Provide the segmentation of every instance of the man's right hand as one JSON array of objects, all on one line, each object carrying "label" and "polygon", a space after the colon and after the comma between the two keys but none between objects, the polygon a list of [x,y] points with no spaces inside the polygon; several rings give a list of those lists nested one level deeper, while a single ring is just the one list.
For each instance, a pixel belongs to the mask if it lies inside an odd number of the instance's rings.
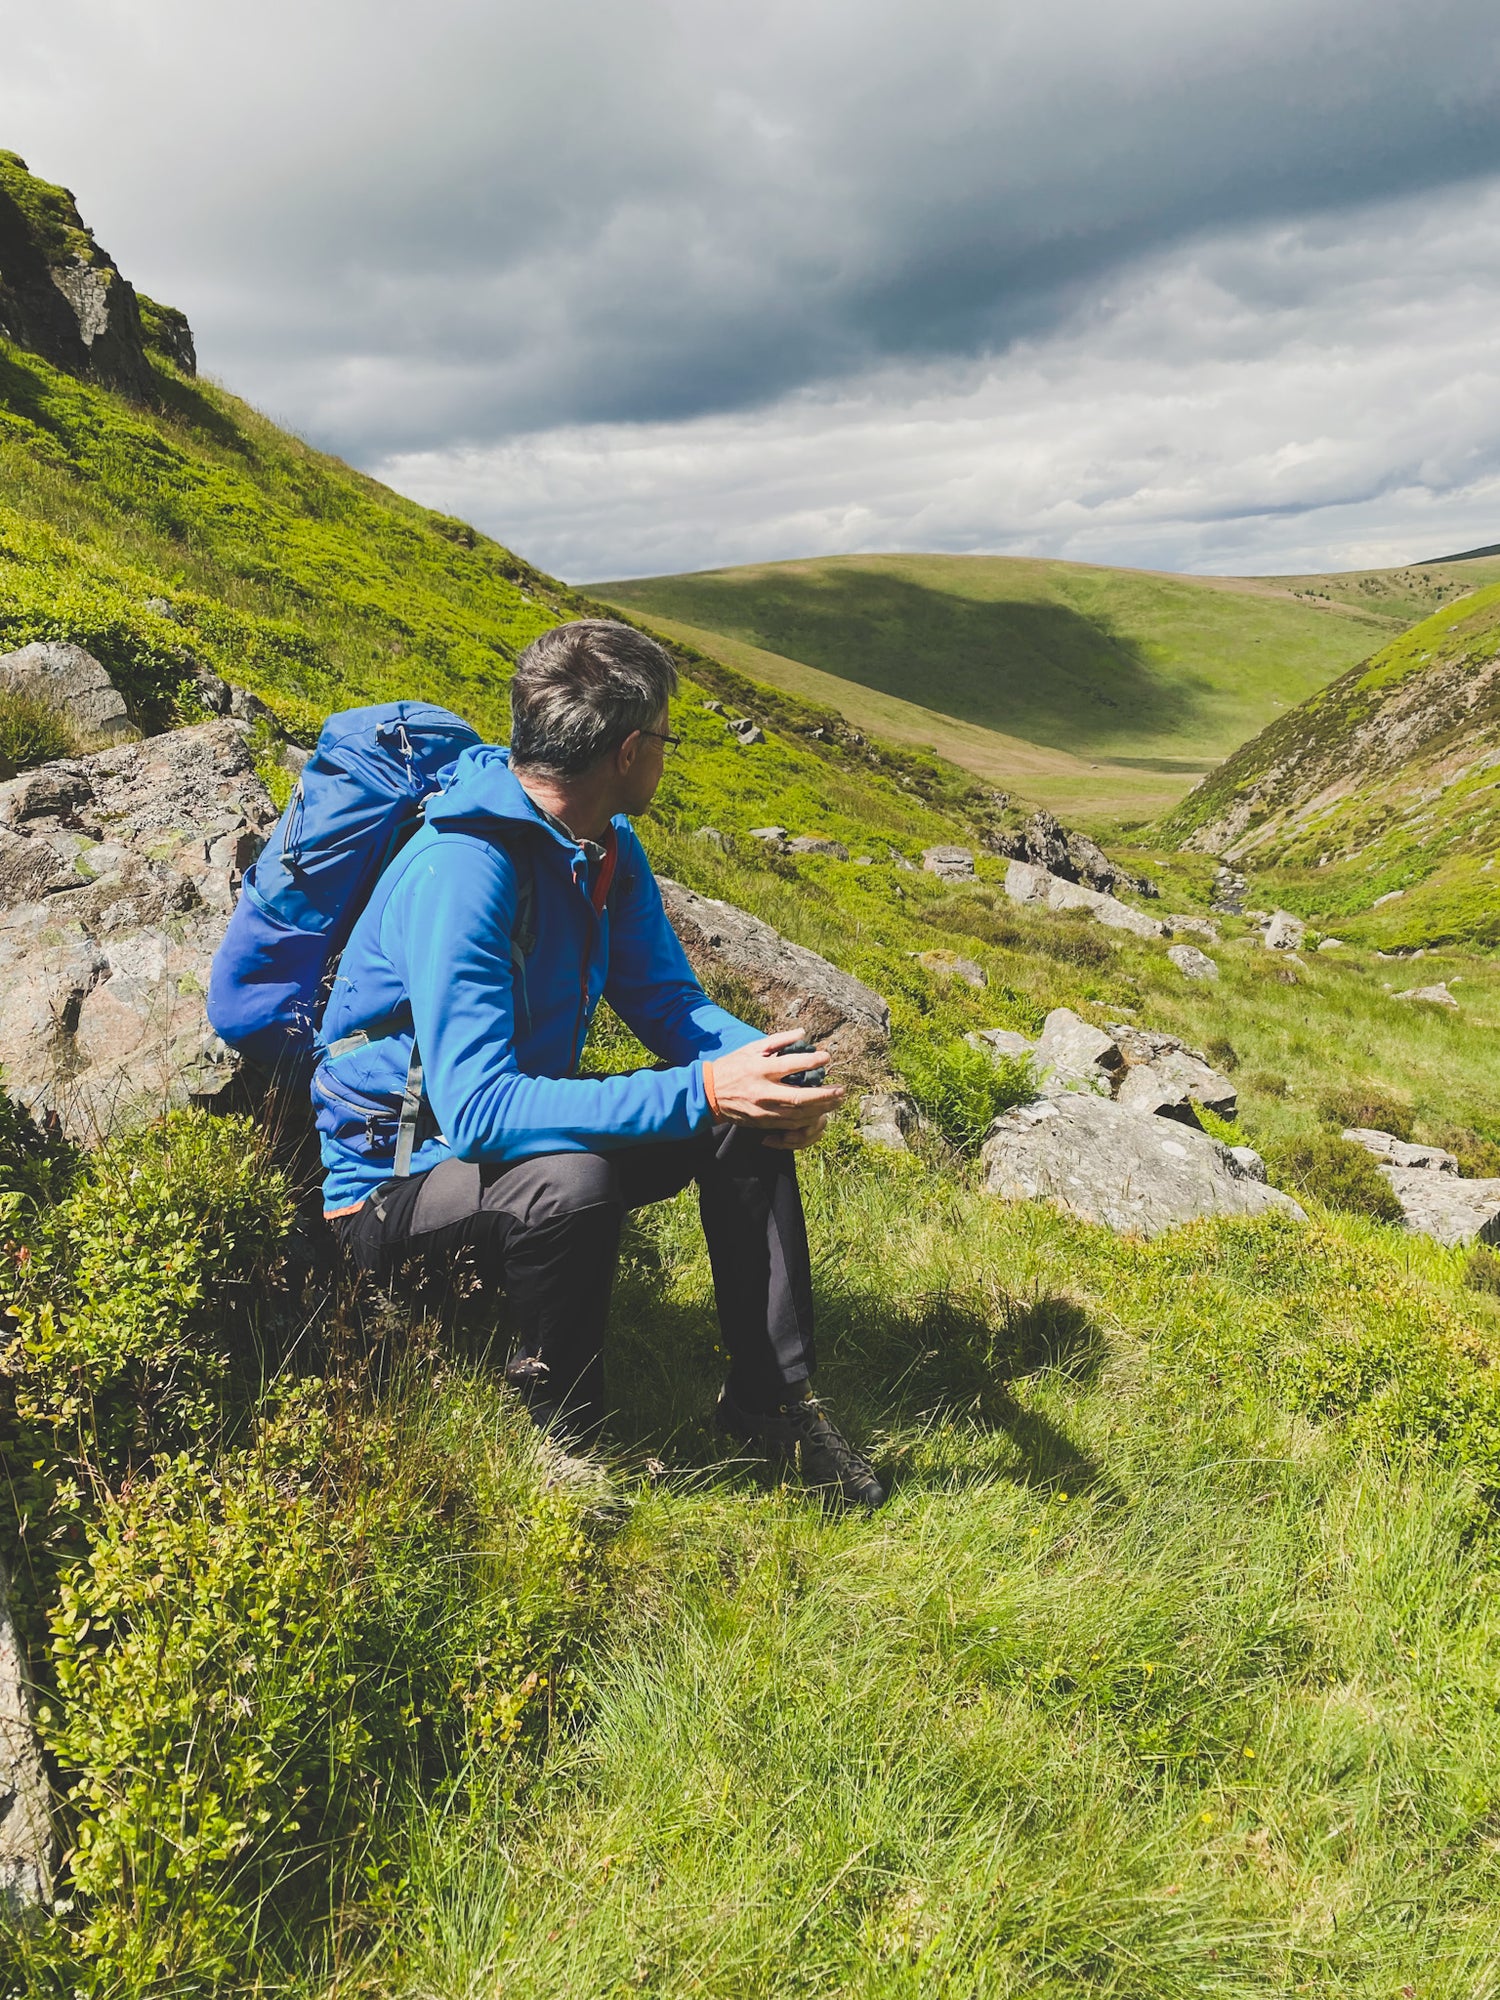
[{"label": "man's right hand", "polygon": [[822,1049],[785,1055],[778,1052],[801,1038],[798,1031],[790,1029],[712,1060],[712,1091],[720,1117],[732,1123],[762,1130],[784,1130],[805,1127],[834,1110],[845,1098],[844,1088],[832,1085],[809,1088],[785,1083],[786,1076],[825,1066],[830,1056]]}]

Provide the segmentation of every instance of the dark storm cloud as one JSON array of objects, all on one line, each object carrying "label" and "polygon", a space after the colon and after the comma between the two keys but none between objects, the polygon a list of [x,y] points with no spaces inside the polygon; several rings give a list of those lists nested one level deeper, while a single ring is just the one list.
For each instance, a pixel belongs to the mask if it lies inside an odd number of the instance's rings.
[{"label": "dark storm cloud", "polygon": [[146,11],[109,0],[56,0],[17,30],[0,92],[0,137],[70,184],[125,267],[190,310],[208,366],[351,456],[489,440],[566,424],[677,420],[736,410],[895,363],[963,361],[1059,326],[1126,265],[1203,234],[1322,215],[1500,170],[1500,35],[1492,0],[1254,0],[1235,10],[1190,0],[997,6],[994,0],[840,4],[477,4],[280,0],[236,14],[167,0]]}]

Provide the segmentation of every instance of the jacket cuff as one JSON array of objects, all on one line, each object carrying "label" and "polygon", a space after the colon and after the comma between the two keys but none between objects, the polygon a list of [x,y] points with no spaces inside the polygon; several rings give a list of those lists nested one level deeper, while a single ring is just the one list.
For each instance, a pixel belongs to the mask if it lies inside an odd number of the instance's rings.
[{"label": "jacket cuff", "polygon": [[713,1077],[713,1063],[705,1060],[701,1065],[704,1090],[714,1121],[719,1123],[722,1119]]}]

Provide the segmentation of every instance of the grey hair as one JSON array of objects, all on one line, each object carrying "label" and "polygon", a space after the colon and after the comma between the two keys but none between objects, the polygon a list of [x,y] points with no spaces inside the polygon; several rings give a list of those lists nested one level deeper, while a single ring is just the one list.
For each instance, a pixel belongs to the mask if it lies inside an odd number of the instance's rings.
[{"label": "grey hair", "polygon": [[535,639],[520,656],[510,690],[512,725],[510,748],[512,764],[556,778],[581,773],[635,731],[651,727],[678,686],[678,669],[659,642],[616,620],[589,619],[560,625]]}]

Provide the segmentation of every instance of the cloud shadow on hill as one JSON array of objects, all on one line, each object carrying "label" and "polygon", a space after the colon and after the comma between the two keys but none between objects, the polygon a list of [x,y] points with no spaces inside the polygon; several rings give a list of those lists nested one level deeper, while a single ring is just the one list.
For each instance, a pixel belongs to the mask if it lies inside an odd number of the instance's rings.
[{"label": "cloud shadow on hill", "polygon": [[1058,750],[1109,752],[1112,744],[1192,731],[1209,720],[1201,691],[1184,680],[1165,681],[1153,670],[1140,643],[1097,616],[1087,616],[1063,602],[971,599],[900,575],[861,566],[827,566],[807,573],[781,571],[651,580],[648,584],[599,587],[620,602],[712,630],[967,723],[1016,735]]}]

